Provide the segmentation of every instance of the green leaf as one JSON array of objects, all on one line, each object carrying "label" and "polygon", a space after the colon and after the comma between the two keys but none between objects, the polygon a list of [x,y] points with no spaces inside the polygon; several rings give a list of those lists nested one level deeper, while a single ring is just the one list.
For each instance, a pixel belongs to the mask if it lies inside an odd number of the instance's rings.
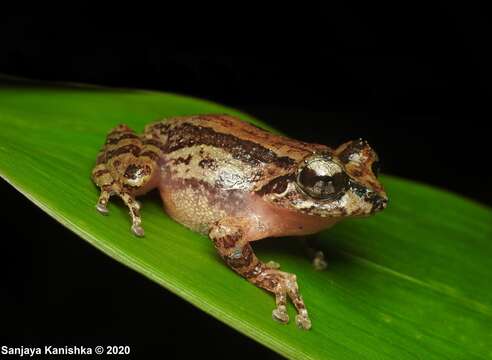
[{"label": "green leaf", "polygon": [[[285,271],[296,273],[313,322],[312,331],[299,331],[293,323],[283,326],[271,321],[274,297],[242,279],[221,262],[209,240],[170,220],[163,212],[156,192],[144,197],[142,214],[147,236],[138,239],[131,234],[127,209],[118,201],[111,203],[109,217],[100,216],[94,208],[99,191],[91,181],[90,174],[98,151],[109,129],[122,121],[140,132],[149,121],[169,116],[203,113],[227,112],[259,124],[249,116],[217,104],[174,94],[75,86],[54,86],[4,81],[0,93],[0,175],[54,218],[105,253],[158,283],[225,323],[287,357],[298,359],[443,359],[492,358],[492,283],[491,275],[492,243],[492,211],[463,198],[422,185],[388,176],[382,178],[390,197],[390,208],[372,218],[346,221],[320,235],[329,263],[328,269],[320,273],[313,270],[296,239],[274,239],[254,244],[260,259],[278,261]],[[295,313],[290,306],[291,320]]]}]

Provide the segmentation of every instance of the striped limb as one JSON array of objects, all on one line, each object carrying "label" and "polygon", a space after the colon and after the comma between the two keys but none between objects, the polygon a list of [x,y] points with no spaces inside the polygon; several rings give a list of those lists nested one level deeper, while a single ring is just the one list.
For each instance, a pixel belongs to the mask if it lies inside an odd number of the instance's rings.
[{"label": "striped limb", "polygon": [[290,298],[297,310],[296,323],[299,328],[307,330],[311,328],[311,323],[303,299],[299,292],[296,275],[284,272],[272,267],[267,266],[256,257],[246,236],[247,222],[241,223],[241,219],[227,218],[215,224],[211,229],[209,235],[222,259],[234,270],[253,284],[275,294],[276,302],[276,307],[272,312],[273,319],[281,323],[286,323],[290,320],[287,311],[287,299]]},{"label": "striped limb", "polygon": [[102,214],[108,214],[107,206],[111,196],[116,195],[120,197],[129,209],[132,220],[131,229],[136,236],[144,236],[144,231],[141,225],[140,206],[134,197],[148,191],[156,186],[158,177],[158,166],[157,161],[160,155],[160,149],[153,143],[141,138],[125,125],[119,125],[108,134],[105,144],[97,157],[96,164],[92,172],[92,179],[101,190],[96,209]]}]

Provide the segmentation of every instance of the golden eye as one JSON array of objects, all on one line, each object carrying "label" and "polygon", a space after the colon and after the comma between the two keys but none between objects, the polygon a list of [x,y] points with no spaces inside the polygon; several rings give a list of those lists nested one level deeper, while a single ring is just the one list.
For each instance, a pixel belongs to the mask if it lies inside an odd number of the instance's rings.
[{"label": "golden eye", "polygon": [[297,177],[297,183],[305,193],[314,198],[321,199],[325,199],[332,198],[347,189],[349,179],[340,165],[333,161],[328,157],[320,157],[311,160],[302,168]]}]

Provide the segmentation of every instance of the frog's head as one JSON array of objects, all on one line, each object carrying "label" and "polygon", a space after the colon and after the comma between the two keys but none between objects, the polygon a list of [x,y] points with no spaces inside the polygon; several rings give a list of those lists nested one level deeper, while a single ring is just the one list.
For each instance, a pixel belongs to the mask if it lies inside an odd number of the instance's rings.
[{"label": "frog's head", "polygon": [[344,143],[334,151],[329,149],[311,154],[304,158],[293,172],[287,176],[282,193],[271,194],[270,200],[280,206],[306,214],[327,218],[337,218],[353,216],[363,216],[372,214],[385,208],[388,198],[382,186],[378,180],[379,160],[377,155],[365,140],[361,139]]}]

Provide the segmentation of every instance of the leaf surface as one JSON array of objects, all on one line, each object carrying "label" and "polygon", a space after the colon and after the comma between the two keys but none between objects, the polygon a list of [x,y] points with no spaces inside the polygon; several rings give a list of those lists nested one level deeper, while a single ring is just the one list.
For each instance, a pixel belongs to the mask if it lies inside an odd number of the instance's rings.
[{"label": "leaf surface", "polygon": [[[329,268],[321,273],[313,270],[299,242],[294,239],[271,239],[255,243],[254,248],[261,259],[279,261],[283,270],[297,274],[302,293],[311,315],[313,327],[309,332],[298,330],[292,322],[285,327],[270,320],[275,298],[241,278],[222,263],[209,240],[172,221],[162,210],[158,195],[155,191],[142,198],[142,215],[146,236],[138,239],[131,234],[127,210],[118,200],[111,203],[109,217],[102,217],[94,210],[99,191],[90,180],[90,173],[107,132],[118,123],[125,123],[140,133],[146,123],[165,117],[203,113],[230,113],[261,126],[266,125],[236,110],[206,101],[167,93],[5,81],[0,90],[0,175],[42,209],[87,241],[116,260],[139,272],[232,327],[283,355],[295,359],[492,359],[492,210],[467,200],[427,186],[388,176],[381,177],[390,197],[390,205],[384,212],[368,219],[347,220],[320,235],[322,248],[328,256]],[[288,312],[294,319],[294,311],[291,305]]]}]

